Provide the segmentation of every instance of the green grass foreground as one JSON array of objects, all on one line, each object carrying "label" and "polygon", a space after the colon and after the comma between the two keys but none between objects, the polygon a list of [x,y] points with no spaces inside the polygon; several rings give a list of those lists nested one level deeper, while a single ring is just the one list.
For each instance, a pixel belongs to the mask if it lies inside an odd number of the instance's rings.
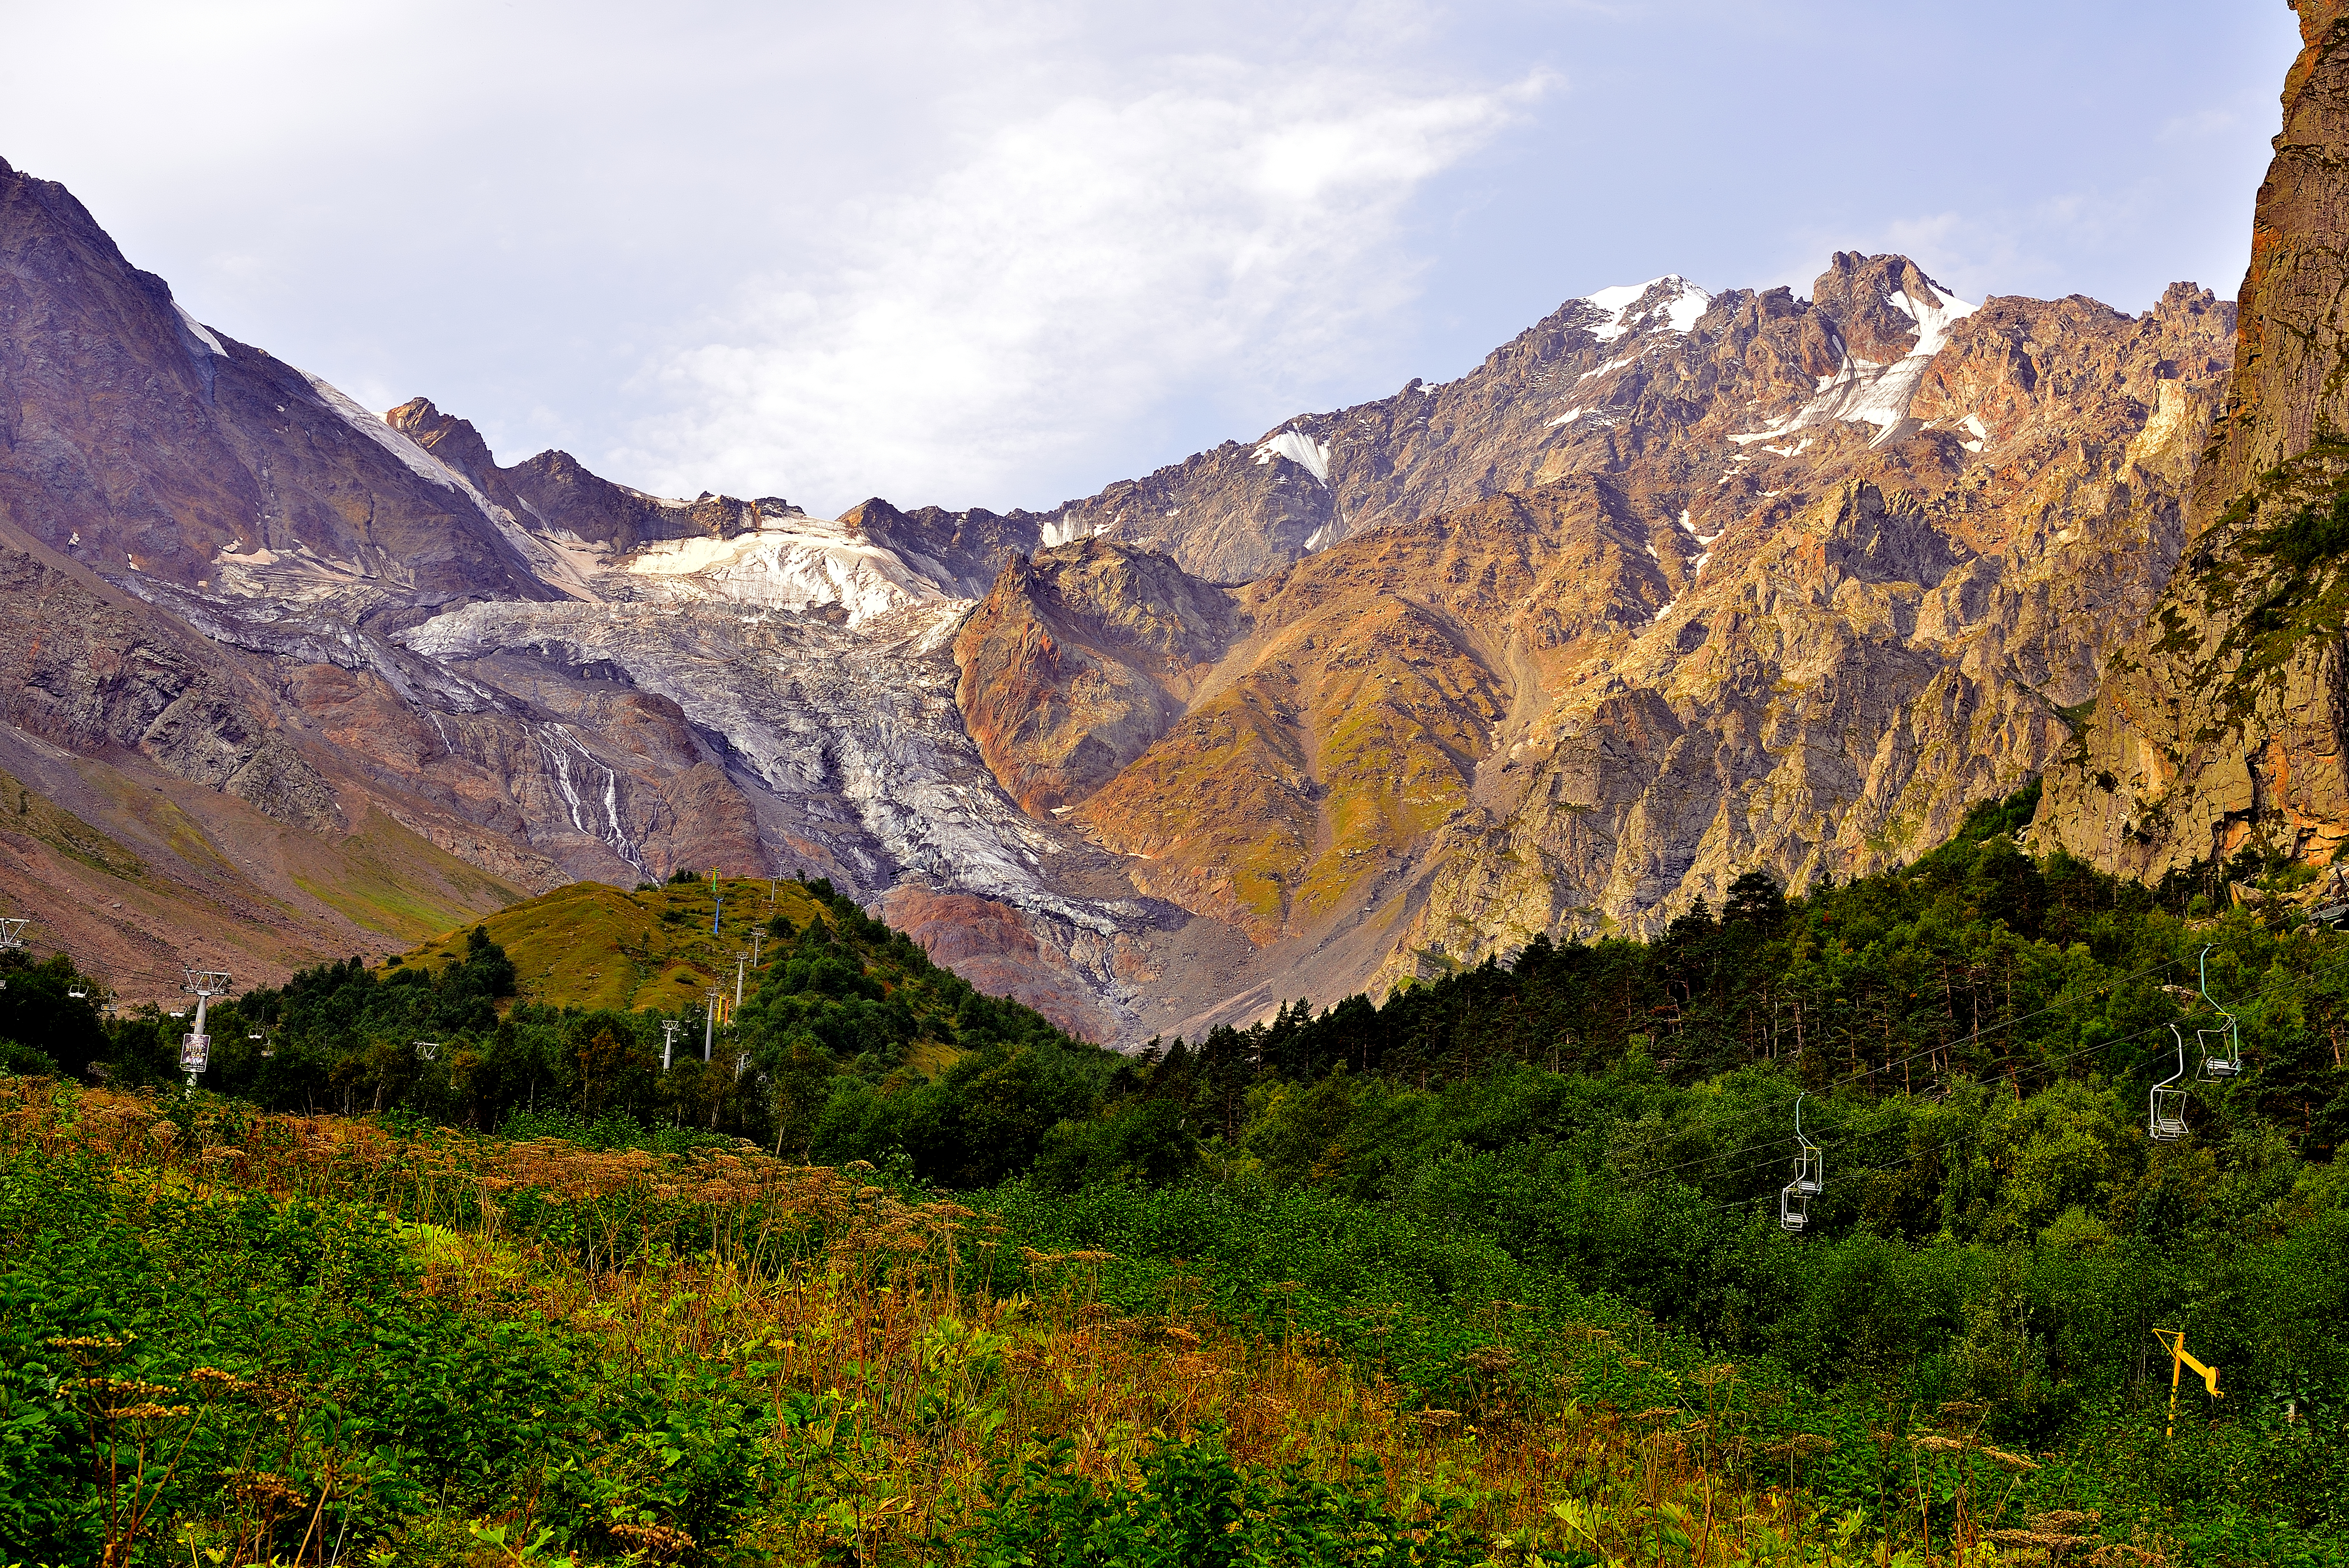
[{"label": "green grass foreground", "polygon": [[[1826,1512],[1769,1478],[1815,1455],[1778,1394],[1604,1303],[1568,1324],[1550,1303],[1535,1335],[1502,1303],[1451,1348],[1424,1332],[1433,1275],[1451,1273],[1453,1312],[1495,1281],[1491,1250],[1402,1231],[1336,1240],[1341,1253],[1413,1247],[1382,1314],[1392,1371],[1312,1326],[1327,1280],[1269,1280],[1248,1250],[1332,1211],[1275,1202],[1221,1229],[1241,1245],[1195,1259],[1048,1249],[1018,1189],[957,1203],[740,1149],[667,1154],[258,1113],[212,1098],[153,1099],[19,1078],[0,1088],[0,1556],[23,1563],[549,1563],[1217,1564],[1851,1563],[1988,1561],[2014,1457],[1955,1427],[1919,1436],[1918,1523]],[[1437,1364],[1473,1380],[1444,1408],[1414,1378]],[[1162,1242],[1201,1219],[1157,1218]]]}]

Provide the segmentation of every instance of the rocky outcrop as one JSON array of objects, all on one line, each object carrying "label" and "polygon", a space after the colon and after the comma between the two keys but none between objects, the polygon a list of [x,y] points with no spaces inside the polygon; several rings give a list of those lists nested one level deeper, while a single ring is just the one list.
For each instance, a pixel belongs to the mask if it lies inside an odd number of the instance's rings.
[{"label": "rocky outcrop", "polygon": [[319,577],[385,584],[421,603],[445,603],[479,596],[544,598],[552,593],[468,487],[330,386],[197,323],[175,304],[164,281],[134,268],[63,187],[0,167],[0,514],[66,557],[109,576],[140,576],[169,586],[199,587],[216,578],[224,559],[289,554],[311,562]]},{"label": "rocky outcrop", "polygon": [[966,727],[994,775],[1026,811],[1041,816],[1080,800],[1124,768],[1168,727],[1231,638],[1237,619],[1228,593],[1196,582],[1164,556],[1097,540],[1013,561],[965,622],[953,645],[959,676],[956,698]]},{"label": "rocky outcrop", "polygon": [[267,694],[220,650],[68,570],[28,541],[14,545],[0,530],[0,599],[10,612],[0,619],[0,722],[60,747],[81,752],[135,751],[167,775],[225,791],[281,821],[321,831],[338,825],[337,805],[325,781],[282,732]]},{"label": "rocky outcrop", "polygon": [[1381,531],[1238,592],[1248,635],[1206,681],[1186,714],[1139,761],[1076,810],[1100,843],[1137,857],[1136,883],[1197,912],[1234,921],[1264,944],[1358,909],[1365,891],[1387,884],[1448,816],[1467,805],[1476,765],[1489,754],[1518,682],[1604,628],[1644,624],[1670,591],[1628,509],[1603,481],[1586,480],[1492,500],[1413,528]]},{"label": "rocky outcrop", "polygon": [[[1921,357],[1874,288],[1920,304],[1932,285],[1908,267],[1844,256],[1822,284],[1854,325],[1834,330],[1780,294],[1713,301],[1685,334],[1619,371],[1624,426],[1607,438],[1640,459],[1566,475],[1445,512],[1357,534],[1231,593],[1238,631],[1161,738],[1068,812],[1102,845],[1129,855],[1135,886],[1247,933],[1257,957],[1219,973],[1226,996],[1189,991],[1193,1025],[1300,994],[1327,997],[1506,952],[1527,940],[1651,928],[1756,867],[1795,885],[1878,869],[1940,842],[1974,801],[2015,787],[2072,745],[2072,720],[2119,637],[2147,612],[2180,546],[2183,504],[2230,347],[2229,307],[2185,285],[2137,317],[2084,300],[1996,300],[1933,328],[1943,339]],[[1025,606],[1038,592],[1014,570],[967,629],[957,655],[1022,670],[1032,686],[1061,661],[1062,640]],[[1004,711],[1077,713],[1065,693],[1024,688]],[[1019,779],[1035,754],[1017,749],[998,771]],[[1043,573],[1078,546],[1038,556]]]},{"label": "rocky outcrop", "polygon": [[2034,833],[2106,869],[2151,880],[2251,851],[2323,862],[2349,841],[2349,779],[2342,758],[2349,732],[2342,626],[2349,603],[2343,552],[2349,531],[2325,522],[2349,484],[2349,346],[2341,322],[2349,283],[2349,21],[2339,0],[2299,0],[2303,46],[2285,81],[2282,129],[2258,199],[2235,364],[2187,517],[2192,544],[2148,619],[2110,662],[2080,741],[2050,769]]},{"label": "rocky outcrop", "polygon": [[2349,287],[2349,172],[2342,155],[2349,146],[2349,12],[2341,0],[2292,0],[2303,41],[2282,91],[2282,126],[2255,203],[2251,262],[2238,298],[2240,334],[2235,370],[2213,428],[2213,449],[2198,485],[2191,525],[2196,532],[2215,523],[2260,476],[2307,450],[2323,437],[2349,435],[2349,323],[2343,320],[2342,301]]},{"label": "rocky outcrop", "polygon": [[551,449],[510,468],[498,467],[484,439],[468,420],[442,413],[429,399],[418,397],[388,411],[385,422],[471,483],[492,503],[548,535],[625,555],[645,542],[703,538],[723,540],[756,529],[762,515],[798,516],[802,511],[779,497],[749,501],[707,493],[689,502],[653,497],[593,475],[566,452]]},{"label": "rocky outcrop", "polygon": [[857,536],[888,551],[922,571],[930,580],[961,597],[980,597],[1006,565],[1041,546],[1064,542],[1068,535],[1043,529],[1032,515],[1019,511],[1002,516],[978,508],[953,513],[931,505],[903,512],[882,499],[872,498],[843,513],[840,521]]}]

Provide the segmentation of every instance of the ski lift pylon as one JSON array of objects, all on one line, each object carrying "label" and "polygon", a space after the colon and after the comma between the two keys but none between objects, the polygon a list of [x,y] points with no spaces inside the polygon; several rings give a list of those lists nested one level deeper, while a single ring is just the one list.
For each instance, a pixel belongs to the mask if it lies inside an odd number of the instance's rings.
[{"label": "ski lift pylon", "polygon": [[[29,917],[0,917],[0,954],[23,949],[26,944],[23,933],[29,923]],[[4,976],[0,976],[0,990],[5,990],[7,982]]]},{"label": "ski lift pylon", "polygon": [[2155,1084],[2150,1091],[2148,1108],[2148,1135],[2156,1141],[2169,1141],[2183,1137],[2187,1130],[2184,1117],[2188,1091],[2178,1086],[2186,1072],[2186,1058],[2182,1035],[2175,1025],[2169,1025],[2177,1047],[2177,1068],[2171,1077]]},{"label": "ski lift pylon", "polygon": [[1801,1105],[1807,1091],[1798,1094],[1795,1109],[1796,1150],[1795,1156],[1794,1178],[1781,1189],[1779,1222],[1785,1232],[1798,1233],[1807,1228],[1807,1202],[1823,1191],[1824,1177],[1823,1154],[1807,1138],[1802,1130]]}]

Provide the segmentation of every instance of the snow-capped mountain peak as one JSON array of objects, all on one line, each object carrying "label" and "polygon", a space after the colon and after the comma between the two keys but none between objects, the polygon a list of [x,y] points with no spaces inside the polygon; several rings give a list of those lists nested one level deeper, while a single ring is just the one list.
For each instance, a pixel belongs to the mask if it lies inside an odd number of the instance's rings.
[{"label": "snow-capped mountain peak", "polygon": [[1609,287],[1584,297],[1583,301],[1603,315],[1604,320],[1591,330],[1601,343],[1610,343],[1641,327],[1659,327],[1685,335],[1711,304],[1712,295],[1678,274],[1667,274],[1642,284]]}]

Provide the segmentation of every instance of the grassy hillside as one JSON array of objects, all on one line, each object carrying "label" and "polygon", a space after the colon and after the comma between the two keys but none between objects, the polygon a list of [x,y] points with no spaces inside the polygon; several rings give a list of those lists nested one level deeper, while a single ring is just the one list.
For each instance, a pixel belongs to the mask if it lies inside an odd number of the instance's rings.
[{"label": "grassy hillside", "polygon": [[735,954],[751,949],[756,931],[762,954],[770,945],[766,930],[779,914],[797,931],[829,911],[826,902],[795,880],[739,879],[699,880],[625,891],[601,882],[577,882],[454,928],[391,959],[391,964],[425,967],[463,961],[470,933],[477,923],[506,954],[516,972],[516,999],[551,1007],[675,1012],[701,1006],[707,989],[722,982],[730,994],[737,968]]},{"label": "grassy hillside", "polygon": [[[357,957],[301,971],[282,986],[254,988],[214,1008],[207,1086],[273,1109],[371,1112],[395,1109],[486,1130],[524,1114],[748,1136],[778,1150],[805,1151],[826,1119],[857,1122],[925,1103],[958,1127],[964,1085],[1003,1069],[1016,1112],[954,1134],[957,1171],[1020,1169],[1062,1109],[1031,1104],[1038,1082],[1076,1081],[1075,1103],[1098,1093],[1117,1058],[1062,1036],[1030,1008],[985,996],[826,883],[740,880],[624,890],[587,882],[522,902],[370,968]],[[178,1026],[150,1010],[99,1034],[94,1011],[68,1001],[70,967],[28,975],[17,992],[26,1001],[55,992],[49,1011],[23,1011],[25,1043],[72,1075],[123,1085],[171,1082]],[[666,1025],[677,1026],[673,1062],[663,1071]],[[735,1006],[736,954],[743,953],[742,1003]],[[0,1033],[17,1005],[0,992]],[[707,994],[722,991],[714,1019]]]},{"label": "grassy hillside", "polygon": [[[890,1189],[863,1168],[810,1169],[738,1150],[655,1155],[264,1115],[207,1096],[166,1105],[105,1091],[0,1079],[0,1559],[135,1563],[362,1561],[430,1568],[575,1562],[895,1565],[1500,1565],[1989,1563],[1982,1531],[1999,1528],[2003,1453],[1954,1429],[1923,1462],[1960,1524],[1954,1551],[1865,1546],[1866,1518],[1830,1516],[1773,1480],[1771,1395],[1602,1304],[1538,1346],[1490,1308],[1472,1315],[1474,1387],[1449,1408],[1282,1315],[1280,1284],[1259,1268],[1230,1281],[1096,1251],[1044,1248],[1021,1214]],[[1237,1321],[1225,1297],[1235,1285],[1271,1307]]]},{"label": "grassy hillside", "polygon": [[111,994],[130,1003],[177,996],[183,964],[206,964],[232,971],[246,985],[282,977],[294,968],[349,951],[380,952],[522,897],[522,890],[444,851],[378,810],[368,810],[347,834],[321,834],[271,820],[234,797],[158,774],[77,759],[45,762],[46,779],[0,769],[0,913],[31,918],[31,938],[41,951],[62,951]]}]

